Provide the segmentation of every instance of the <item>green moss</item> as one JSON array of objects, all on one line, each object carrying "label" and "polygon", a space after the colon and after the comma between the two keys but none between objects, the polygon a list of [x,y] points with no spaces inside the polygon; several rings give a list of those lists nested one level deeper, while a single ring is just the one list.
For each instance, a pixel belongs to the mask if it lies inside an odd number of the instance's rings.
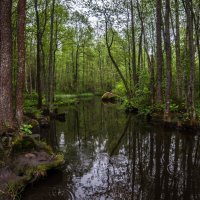
[{"label": "green moss", "polygon": [[10,197],[12,199],[17,199],[19,198],[19,194],[23,191],[25,187],[31,180],[35,180],[41,177],[43,177],[47,175],[47,171],[51,169],[56,168],[64,163],[64,156],[60,154],[56,154],[58,155],[54,155],[54,160],[49,163],[45,164],[42,164],[35,167],[30,167],[26,169],[25,169],[23,177],[21,177],[17,180],[9,182],[6,187],[5,191],[2,191],[4,196]]},{"label": "green moss", "polygon": [[52,148],[45,143],[40,141],[36,141],[35,139],[30,136],[19,136],[17,137],[16,137],[12,144],[11,151],[11,155],[19,154],[19,153],[32,151],[35,150],[43,150],[48,153],[51,154],[53,153]]},{"label": "green moss", "polygon": [[[44,151],[49,155],[49,159],[45,163],[41,163],[38,159],[39,164],[36,166],[24,166],[23,169],[21,168],[18,169],[18,165],[16,165],[14,169],[13,167],[13,171],[16,175],[16,178],[11,181],[7,183],[6,187],[2,194],[3,196],[8,197],[11,199],[16,199],[18,198],[18,194],[22,192],[27,184],[31,181],[47,175],[47,171],[51,169],[56,168],[64,163],[64,156],[61,154],[54,154],[50,146],[43,142],[39,142],[28,136],[22,137],[24,136],[19,136],[17,137],[16,137],[12,145],[11,154],[11,156],[17,155],[21,156],[20,154],[25,152],[28,153],[32,152],[32,150],[40,152],[40,151]],[[17,176],[18,174],[22,174],[22,176]]]}]

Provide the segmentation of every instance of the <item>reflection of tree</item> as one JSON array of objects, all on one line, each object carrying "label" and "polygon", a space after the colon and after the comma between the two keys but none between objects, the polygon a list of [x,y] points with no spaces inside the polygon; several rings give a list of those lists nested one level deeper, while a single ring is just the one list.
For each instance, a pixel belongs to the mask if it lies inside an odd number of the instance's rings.
[{"label": "reflection of tree", "polygon": [[119,146],[121,143],[123,139],[127,133],[128,128],[130,124],[131,116],[128,116],[127,123],[126,121],[125,127],[122,134],[119,139],[118,139],[116,144],[112,150],[110,154],[110,156],[114,156],[113,155],[115,152],[118,147],[119,149]]},{"label": "reflection of tree", "polygon": [[58,143],[58,139],[56,127],[56,122],[57,121],[53,120],[50,122],[50,126],[49,128],[45,128],[41,129],[41,133],[42,139],[45,138],[45,139],[50,146],[55,150],[58,150],[59,146]]},{"label": "reflection of tree", "polygon": [[94,105],[89,102],[84,103],[71,110],[68,114],[67,120],[64,125],[59,123],[57,132],[65,131],[66,147],[66,157],[71,167],[68,173],[73,174],[74,191],[79,199],[110,199],[152,199],[199,199],[198,193],[200,181],[200,164],[199,160],[200,156],[200,138],[196,136],[173,133],[166,132],[162,127],[157,126],[153,128],[141,120],[138,120],[133,117],[127,118],[112,107],[104,107],[101,103]]}]

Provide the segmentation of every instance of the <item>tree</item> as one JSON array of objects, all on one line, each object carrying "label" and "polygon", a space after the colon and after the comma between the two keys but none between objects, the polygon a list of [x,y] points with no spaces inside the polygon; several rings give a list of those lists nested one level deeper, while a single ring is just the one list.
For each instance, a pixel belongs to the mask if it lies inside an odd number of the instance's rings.
[{"label": "tree", "polygon": [[187,100],[190,116],[192,120],[195,120],[196,118],[195,105],[194,87],[195,69],[195,55],[194,40],[194,36],[193,38],[194,32],[193,22],[192,11],[193,9],[191,0],[185,0],[185,6],[187,22],[188,41],[187,42],[188,47],[189,51],[189,77],[190,75],[189,80],[188,89]]},{"label": "tree", "polygon": [[50,107],[53,102],[53,94],[54,88],[53,83],[54,83],[53,62],[53,43],[54,27],[54,16],[55,12],[54,14],[55,8],[55,0],[52,0],[52,5],[51,16],[50,33],[50,43],[49,60],[49,66],[48,73],[49,71],[48,76],[49,74],[48,79],[48,103]]},{"label": "tree", "polygon": [[1,0],[0,5],[0,25],[1,29],[0,34],[0,114],[0,127],[4,126],[14,126],[14,116],[12,98],[12,40],[11,21],[11,17],[12,1],[10,0]]},{"label": "tree", "polygon": [[136,49],[135,44],[136,46],[135,37],[135,29],[134,14],[133,0],[130,1],[131,5],[131,26],[132,42],[132,68],[133,72],[134,86],[134,94],[136,89],[138,82],[138,78],[136,66]]},{"label": "tree", "polygon": [[37,83],[38,101],[38,108],[41,108],[42,106],[42,83],[41,79],[42,73],[42,69],[44,69],[44,60],[42,66],[42,59],[41,57],[43,53],[43,60],[44,58],[44,54],[42,50],[43,50],[43,43],[42,41],[46,26],[47,20],[47,12],[48,0],[45,0],[44,16],[44,20],[43,25],[41,22],[40,15],[38,7],[38,0],[34,0],[34,7],[36,15],[36,28],[37,26],[36,32],[37,50]]},{"label": "tree", "polygon": [[180,46],[180,27],[179,6],[179,1],[177,0],[175,0],[175,18],[176,26],[175,24],[176,28],[175,41],[176,57],[176,76],[177,82],[176,80],[177,88],[177,97],[180,98],[182,97],[182,89],[181,91],[182,85],[182,78],[181,63]]},{"label": "tree", "polygon": [[159,103],[163,102],[162,101],[162,74],[163,62],[162,45],[162,12],[161,14],[162,6],[162,0],[156,0],[156,51],[157,59],[156,57],[157,65],[157,71],[156,78],[157,76],[156,83],[156,101]]},{"label": "tree", "polygon": [[170,100],[172,79],[172,75],[171,62],[172,62],[171,55],[171,47],[170,30],[170,0],[166,0],[165,9],[165,42],[166,60],[166,91],[165,108],[165,116],[167,117],[169,116],[170,106]]},{"label": "tree", "polygon": [[24,101],[23,97],[25,80],[25,22],[26,14],[25,16],[26,4],[26,0],[19,0],[18,5],[18,24],[17,35],[18,53],[18,70],[17,74],[16,93],[16,118],[19,126],[20,125],[23,123],[23,107]]}]

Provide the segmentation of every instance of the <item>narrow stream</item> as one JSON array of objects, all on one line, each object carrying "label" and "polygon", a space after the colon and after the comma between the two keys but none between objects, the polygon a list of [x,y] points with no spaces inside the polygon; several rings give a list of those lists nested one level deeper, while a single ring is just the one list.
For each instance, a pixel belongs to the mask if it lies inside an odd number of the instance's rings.
[{"label": "narrow stream", "polygon": [[67,108],[64,107],[59,111],[66,112],[66,122],[52,122],[50,131],[45,130],[43,136],[53,148],[63,151],[65,155],[66,163],[61,172],[52,173],[48,178],[39,181],[28,188],[23,195],[22,200],[68,200],[72,199],[83,200],[102,200],[106,199],[142,200],[140,199],[148,200],[152,199],[157,200],[164,199],[168,200],[173,199],[195,200],[200,199],[200,136],[193,134],[168,131],[161,127],[152,125],[142,120],[138,120],[133,116],[128,116],[115,105],[104,105],[98,98],[97,99],[81,101],[78,106]]}]

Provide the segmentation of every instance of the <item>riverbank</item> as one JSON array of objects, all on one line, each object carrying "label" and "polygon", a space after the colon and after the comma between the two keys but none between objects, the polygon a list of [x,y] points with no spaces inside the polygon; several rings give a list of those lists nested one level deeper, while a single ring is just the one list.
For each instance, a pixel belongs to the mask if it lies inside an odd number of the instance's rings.
[{"label": "riverbank", "polygon": [[[198,174],[199,168],[199,136],[195,134],[176,131],[174,128],[168,128],[159,121],[150,120],[140,115],[129,114],[120,109],[120,104],[102,103],[100,97],[96,97],[90,100],[82,101],[75,106],[63,107],[58,108],[60,112],[67,111],[65,122],[54,121],[51,132],[51,136],[55,134],[57,141],[52,136],[50,142],[52,146],[57,147],[64,153],[66,163],[63,167],[61,173],[52,176],[50,175],[43,181],[38,182],[26,189],[22,196],[22,200],[67,199],[104,199],[108,198],[113,199],[119,199],[123,197],[128,200],[139,195],[142,199],[141,191],[146,200],[150,196],[155,197],[158,191],[160,192],[162,197],[167,196],[169,197],[176,196],[181,199],[183,196],[186,200],[189,196],[198,195],[198,188],[200,179]],[[193,181],[195,190],[189,190],[183,183],[190,183]],[[130,190],[133,186],[130,177],[134,177],[134,187],[142,188],[142,190]],[[165,181],[166,187],[162,187]],[[188,196],[185,194],[189,191]]]},{"label": "riverbank", "polygon": [[48,170],[53,169],[58,167],[64,163],[63,155],[61,154],[54,153],[50,147],[46,143],[36,140],[31,136],[19,135],[11,137],[10,135],[5,135],[1,137],[1,141],[0,146],[1,144],[0,154],[1,152],[0,161],[0,200],[11,200],[16,199],[28,184],[36,180],[41,177],[46,176]]},{"label": "riverbank", "polygon": [[158,124],[170,129],[175,129],[179,131],[186,132],[184,131],[191,132],[199,132],[200,134],[200,118],[198,110],[198,108],[196,112],[197,114],[196,120],[191,120],[188,112],[184,103],[172,103],[170,106],[170,113],[166,117],[164,112],[165,106],[164,104],[152,104],[154,105],[143,104],[142,102],[138,102],[133,100],[122,99],[121,108],[127,113],[135,115],[138,119],[144,120],[154,125]]}]

